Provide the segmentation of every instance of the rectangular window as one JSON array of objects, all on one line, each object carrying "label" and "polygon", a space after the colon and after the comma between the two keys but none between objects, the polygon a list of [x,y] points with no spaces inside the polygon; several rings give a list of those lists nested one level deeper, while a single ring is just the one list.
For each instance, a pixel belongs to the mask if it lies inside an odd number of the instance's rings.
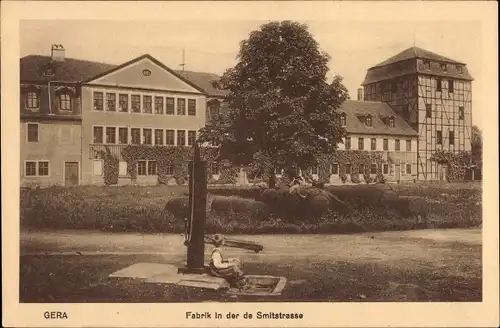
[{"label": "rectangular window", "polygon": [[350,137],[346,137],[345,140],[345,149],[347,150],[351,149],[351,139]]},{"label": "rectangular window", "polygon": [[155,114],[163,114],[164,109],[163,108],[163,97],[155,97]]},{"label": "rectangular window", "polygon": [[432,118],[432,104],[426,104],[426,117],[428,118]]},{"label": "rectangular window", "polygon": [[143,96],[143,113],[150,114],[152,113],[152,96]]},{"label": "rectangular window", "polygon": [[196,99],[189,99],[188,102],[188,115],[191,116],[196,116]]},{"label": "rectangular window", "polygon": [[127,176],[127,162],[125,161],[119,161],[119,176]]},{"label": "rectangular window", "polygon": [[318,166],[312,166],[311,169],[311,174],[313,175],[317,175],[318,173]]},{"label": "rectangular window", "polygon": [[101,176],[103,173],[103,161],[101,160],[94,160],[93,163],[93,175],[96,176]]},{"label": "rectangular window", "polygon": [[59,97],[59,102],[60,110],[65,111],[70,111],[72,110],[71,101],[71,96],[68,94],[60,94]]},{"label": "rectangular window", "polygon": [[116,128],[114,127],[106,127],[106,143],[109,144],[115,144],[116,142]]},{"label": "rectangular window", "polygon": [[371,138],[371,150],[376,150],[376,138]]},{"label": "rectangular window", "polygon": [[26,108],[31,109],[38,109],[39,107],[39,97],[37,92],[28,92],[27,95]]},{"label": "rectangular window", "polygon": [[136,145],[141,144],[141,135],[140,128],[131,128],[131,142]]},{"label": "rectangular window", "polygon": [[173,165],[167,165],[165,168],[165,174],[170,176],[174,175],[174,169]]},{"label": "rectangular window", "polygon": [[167,97],[166,100],[166,114],[169,115],[174,115],[175,113],[175,98],[171,97]]},{"label": "rectangular window", "polygon": [[449,131],[449,143],[450,145],[454,145],[454,131]]},{"label": "rectangular window", "polygon": [[437,91],[441,92],[442,90],[442,83],[441,79],[437,79],[436,82],[436,91]]},{"label": "rectangular window", "polygon": [[103,111],[103,93],[101,92],[94,92],[93,95],[93,100],[94,110],[99,111]]},{"label": "rectangular window", "polygon": [[37,174],[37,162],[31,161],[27,162],[25,162],[25,176],[36,176]]},{"label": "rectangular window", "polygon": [[220,171],[219,164],[217,162],[213,162],[212,164],[211,162],[211,171],[212,175],[220,175]]},{"label": "rectangular window", "polygon": [[128,128],[124,127],[120,127],[118,131],[119,135],[119,144],[128,144]]},{"label": "rectangular window", "polygon": [[341,126],[344,127],[346,126],[346,114],[341,114],[340,118]]},{"label": "rectangular window", "polygon": [[383,174],[388,174],[389,172],[389,168],[388,164],[383,164]]},{"label": "rectangular window", "polygon": [[377,164],[373,163],[374,164],[371,164],[370,170],[370,174],[377,174]]},{"label": "rectangular window", "polygon": [[47,161],[38,161],[38,176],[49,176],[49,162]]},{"label": "rectangular window", "polygon": [[395,151],[400,151],[400,141],[401,140],[397,139],[395,141]]},{"label": "rectangular window", "polygon": [[163,141],[164,133],[162,129],[155,129],[155,145],[163,145]]},{"label": "rectangular window", "polygon": [[196,140],[196,131],[188,131],[188,141],[187,145],[190,146],[194,145],[194,144]]},{"label": "rectangular window", "polygon": [[150,129],[143,129],[143,144],[150,145],[152,145],[152,130]]},{"label": "rectangular window", "polygon": [[175,145],[175,131],[173,130],[166,130],[166,145]]},{"label": "rectangular window", "polygon": [[339,173],[339,165],[336,163],[330,165],[330,174],[333,175],[338,175]]},{"label": "rectangular window", "polygon": [[138,161],[137,166],[137,174],[140,176],[146,176],[147,174],[147,161],[141,160],[143,161]]},{"label": "rectangular window", "polygon": [[411,144],[411,140],[406,140],[406,151],[411,151],[412,149]]},{"label": "rectangular window", "polygon": [[106,94],[107,106],[107,111],[116,111],[116,94],[112,93],[108,93]]},{"label": "rectangular window", "polygon": [[186,115],[186,100],[181,98],[177,99],[177,115]]},{"label": "rectangular window", "polygon": [[442,144],[442,131],[438,131],[440,130],[436,131],[437,134],[436,139],[437,139],[436,142],[438,144]]},{"label": "rectangular window", "polygon": [[26,162],[25,163],[25,176],[48,176],[49,174],[49,162],[45,161],[28,161]]},{"label": "rectangular window", "polygon": [[406,164],[406,173],[408,174],[412,174],[412,171],[411,164]]},{"label": "rectangular window", "polygon": [[152,160],[139,160],[137,166],[138,164],[138,175],[141,176],[152,176],[157,175],[157,166],[156,161]]},{"label": "rectangular window", "polygon": [[453,93],[454,91],[454,81],[452,80],[448,80],[448,91],[449,93]]},{"label": "rectangular window", "polygon": [[388,150],[388,139],[383,139],[383,150],[386,151]]},{"label": "rectangular window", "polygon": [[38,128],[39,128],[38,124],[32,123],[28,123],[27,126],[27,142],[38,142],[39,140],[39,133]]},{"label": "rectangular window", "polygon": [[119,97],[119,106],[120,112],[128,112],[128,108],[129,96],[128,94],[120,94]]},{"label": "rectangular window", "polygon": [[360,164],[358,170],[359,168],[359,174],[364,174],[365,172],[365,168],[364,164]]},{"label": "rectangular window", "polygon": [[352,168],[351,164],[346,164],[345,170],[346,168],[346,174],[351,174],[352,172]]},{"label": "rectangular window", "polygon": [[424,61],[424,67],[426,70],[430,70],[430,62],[428,61]]},{"label": "rectangular window", "polygon": [[177,145],[180,146],[184,146],[186,145],[185,134],[185,130],[178,130],[177,133]]},{"label": "rectangular window", "polygon": [[103,142],[103,127],[99,127],[95,126],[93,129],[93,143],[96,144],[102,144]]},{"label": "rectangular window", "polygon": [[358,149],[360,150],[364,150],[364,138],[360,138],[362,137],[358,138]]},{"label": "rectangular window", "polygon": [[464,107],[459,107],[459,119],[462,120],[464,119]]},{"label": "rectangular window", "polygon": [[153,175],[157,175],[157,168],[156,161],[147,161],[147,173],[149,176]]},{"label": "rectangular window", "polygon": [[131,98],[131,108],[132,112],[136,113],[140,113],[141,111],[141,102],[140,95],[132,95]]},{"label": "rectangular window", "polygon": [[219,106],[217,105],[211,105],[210,107],[209,105],[208,115],[208,119],[212,119],[218,116],[219,114]]}]

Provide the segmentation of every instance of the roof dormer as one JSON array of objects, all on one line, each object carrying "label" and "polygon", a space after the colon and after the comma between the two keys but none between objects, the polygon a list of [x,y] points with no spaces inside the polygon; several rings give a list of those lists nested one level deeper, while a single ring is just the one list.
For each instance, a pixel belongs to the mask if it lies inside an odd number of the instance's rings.
[{"label": "roof dormer", "polygon": [[367,127],[372,127],[373,125],[373,120],[371,115],[369,114],[367,114],[364,119],[364,122]]},{"label": "roof dormer", "polygon": [[340,121],[341,127],[346,127],[347,123],[347,117],[346,113],[342,112],[340,115]]}]

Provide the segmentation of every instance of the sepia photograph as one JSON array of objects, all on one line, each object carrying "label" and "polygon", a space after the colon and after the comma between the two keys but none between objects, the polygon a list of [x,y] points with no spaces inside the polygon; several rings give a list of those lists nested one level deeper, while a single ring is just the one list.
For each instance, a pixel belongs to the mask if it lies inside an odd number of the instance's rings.
[{"label": "sepia photograph", "polygon": [[[476,19],[353,20],[290,16],[212,19],[152,18],[147,21],[124,15],[104,19],[90,16],[70,18],[59,17],[17,19],[17,51],[14,55],[17,84],[8,86],[17,92],[8,110],[18,128],[19,144],[7,143],[2,132],[2,158],[6,147],[17,148],[12,166],[20,176],[2,171],[2,181],[9,175],[13,185],[2,185],[2,195],[16,187],[18,225],[17,286],[19,305],[46,304],[37,316],[45,326],[63,323],[72,316],[67,304],[128,304],[185,305],[175,312],[183,326],[193,324],[231,325],[231,320],[245,319],[247,324],[305,325],[306,311],[296,304],[444,304],[485,302],[484,212],[485,182],[497,183],[486,170],[485,132],[497,105],[485,89],[491,90],[484,45],[497,37],[484,34],[484,23]],[[165,14],[175,2],[157,2]],[[228,306],[246,303],[243,309],[230,311]],[[494,221],[492,229],[498,229],[498,207]],[[202,307],[221,302],[225,307]],[[6,108],[2,103],[2,131]],[[2,99],[6,82],[2,73]],[[273,307],[280,303],[291,307]]]}]

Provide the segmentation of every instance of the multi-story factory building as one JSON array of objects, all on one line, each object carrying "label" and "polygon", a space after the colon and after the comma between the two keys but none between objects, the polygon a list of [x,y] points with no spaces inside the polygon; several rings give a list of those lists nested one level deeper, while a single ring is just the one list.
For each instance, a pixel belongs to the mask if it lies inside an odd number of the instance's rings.
[{"label": "multi-story factory building", "polygon": [[417,174],[418,180],[440,180],[446,177],[446,168],[430,160],[432,154],[439,150],[456,152],[471,150],[472,109],[471,101],[472,97],[471,86],[473,79],[467,69],[466,64],[456,61],[417,47],[412,47],[368,69],[363,85],[364,89],[364,99],[370,101],[380,101],[388,103],[396,113],[405,119],[418,134],[418,156]]}]

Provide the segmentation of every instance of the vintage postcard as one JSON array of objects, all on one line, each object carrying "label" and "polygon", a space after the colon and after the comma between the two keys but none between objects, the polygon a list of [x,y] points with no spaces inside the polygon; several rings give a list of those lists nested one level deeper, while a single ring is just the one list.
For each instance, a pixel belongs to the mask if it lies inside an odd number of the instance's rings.
[{"label": "vintage postcard", "polygon": [[2,2],[1,20],[2,184],[3,325],[15,327],[343,327],[498,326],[498,30],[496,2],[171,2],[90,2]]}]

